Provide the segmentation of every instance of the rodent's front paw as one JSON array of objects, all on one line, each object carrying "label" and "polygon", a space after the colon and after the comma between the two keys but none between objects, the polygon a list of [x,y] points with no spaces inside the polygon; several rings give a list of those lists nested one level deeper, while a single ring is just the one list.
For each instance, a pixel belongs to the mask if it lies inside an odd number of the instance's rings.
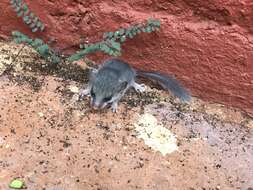
[{"label": "rodent's front paw", "polygon": [[134,86],[134,87],[136,91],[141,93],[145,91],[146,89],[146,88],[145,84],[139,84],[135,83]]},{"label": "rodent's front paw", "polygon": [[86,96],[90,96],[90,89],[81,89],[79,93],[79,99],[83,99],[85,95]]},{"label": "rodent's front paw", "polygon": [[117,103],[113,103],[111,107],[113,113],[117,113],[118,104]]}]

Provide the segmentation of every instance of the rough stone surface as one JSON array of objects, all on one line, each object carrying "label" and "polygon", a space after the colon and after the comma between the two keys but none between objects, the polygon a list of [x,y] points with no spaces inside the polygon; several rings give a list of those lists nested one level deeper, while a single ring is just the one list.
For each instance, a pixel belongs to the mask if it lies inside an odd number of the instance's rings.
[{"label": "rough stone surface", "polygon": [[[13,70],[7,70],[0,77],[0,190],[9,190],[8,185],[14,178],[24,181],[27,190],[162,190],[236,190],[251,190],[253,186],[253,119],[247,116],[242,112],[220,104],[210,103],[194,98],[190,105],[184,104],[161,90],[155,89],[148,85],[146,92],[136,93],[133,89],[128,91],[124,97],[119,103],[118,112],[113,114],[109,109],[100,110],[94,110],[89,106],[90,98],[86,97],[81,101],[76,101],[76,97],[83,82],[88,80],[87,65],[68,64],[63,63],[60,68],[53,67],[42,59],[30,47],[25,47],[20,55],[13,64]],[[18,52],[22,46],[6,42],[0,42],[0,63],[8,61],[10,57]],[[177,149],[165,155],[161,155],[161,146],[163,151],[170,150],[172,146]],[[150,146],[150,142],[160,146]],[[141,133],[145,140],[139,138]],[[163,129],[153,131],[157,128]]]},{"label": "rough stone surface", "polygon": [[[162,28],[160,32],[153,34],[144,34],[132,40],[128,40],[123,47],[123,58],[138,68],[150,70],[157,70],[173,74],[189,88],[194,96],[197,96],[207,100],[219,102],[241,108],[253,114],[253,11],[253,0],[180,0],[176,1],[172,0],[136,0],[126,1],[92,0],[80,1],[60,0],[56,1],[46,0],[39,0],[35,2],[30,1],[26,1],[29,5],[30,9],[37,14],[46,25],[46,29],[45,33],[37,34],[45,39],[55,38],[58,42],[54,45],[61,49],[79,43],[80,36],[89,42],[99,41],[102,37],[103,32],[127,26],[132,23],[140,22],[152,16],[161,20]],[[1,14],[0,21],[0,33],[1,37],[6,38],[12,30],[19,30],[27,34],[31,34],[26,26],[22,23],[21,19],[17,19],[15,14],[9,5],[9,1],[5,0],[0,2],[0,10]],[[93,57],[97,61],[104,59],[104,55],[99,54]],[[70,47],[65,53],[73,51]]]}]

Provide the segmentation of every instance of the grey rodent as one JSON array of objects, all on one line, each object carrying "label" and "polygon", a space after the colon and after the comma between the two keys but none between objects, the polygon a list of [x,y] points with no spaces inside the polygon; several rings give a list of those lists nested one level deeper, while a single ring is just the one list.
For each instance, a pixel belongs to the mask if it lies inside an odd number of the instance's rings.
[{"label": "grey rodent", "polygon": [[191,97],[185,89],[181,86],[177,80],[167,75],[155,72],[135,71],[130,65],[123,61],[118,59],[110,59],[101,64],[98,69],[95,69],[90,72],[89,80],[89,84],[85,89],[81,89],[80,93],[80,97],[87,95],[91,95],[91,106],[95,109],[102,109],[111,104],[112,111],[115,112],[117,111],[118,102],[129,88],[132,87],[138,92],[142,92],[146,89],[144,84],[139,84],[135,82],[135,77],[139,75],[156,81],[166,90],[171,91],[174,95],[178,97],[184,101],[190,101]]}]

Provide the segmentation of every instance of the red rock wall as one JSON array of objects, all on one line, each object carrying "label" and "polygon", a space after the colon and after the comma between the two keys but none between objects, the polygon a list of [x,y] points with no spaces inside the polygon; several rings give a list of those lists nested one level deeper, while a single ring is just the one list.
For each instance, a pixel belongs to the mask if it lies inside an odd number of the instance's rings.
[{"label": "red rock wall", "polygon": [[[247,0],[135,0],[126,1],[116,0],[43,0],[31,1],[25,0],[31,10],[37,14],[46,25],[46,32],[37,35],[42,35],[44,39],[55,38],[57,41],[56,47],[63,48],[72,44],[78,43],[81,37],[90,42],[99,41],[105,31],[114,30],[122,26],[127,26],[132,23],[140,22],[152,16],[161,20],[162,28],[159,33],[145,34],[139,36],[133,40],[128,40],[123,47],[123,58],[136,67],[149,70],[158,70],[169,73],[173,73],[180,80],[189,88],[194,96],[200,97],[206,100],[214,101],[241,108],[253,114],[253,0]],[[0,3],[0,11],[1,15],[0,20],[0,33],[2,37],[9,36],[12,30],[19,30],[30,35],[29,29],[22,23],[21,19],[17,19],[15,14],[9,6],[8,0],[2,0]],[[100,55],[92,57],[99,61],[105,57]]]}]

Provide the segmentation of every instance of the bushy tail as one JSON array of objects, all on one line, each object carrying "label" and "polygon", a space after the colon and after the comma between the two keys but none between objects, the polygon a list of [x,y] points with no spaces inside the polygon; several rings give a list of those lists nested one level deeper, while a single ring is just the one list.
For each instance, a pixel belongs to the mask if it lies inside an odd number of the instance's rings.
[{"label": "bushy tail", "polygon": [[159,73],[157,72],[153,72],[137,71],[137,75],[153,80],[157,81],[165,90],[169,90],[170,91],[181,100],[186,102],[191,100],[191,96],[190,95],[184,87],[174,78],[168,75]]}]

